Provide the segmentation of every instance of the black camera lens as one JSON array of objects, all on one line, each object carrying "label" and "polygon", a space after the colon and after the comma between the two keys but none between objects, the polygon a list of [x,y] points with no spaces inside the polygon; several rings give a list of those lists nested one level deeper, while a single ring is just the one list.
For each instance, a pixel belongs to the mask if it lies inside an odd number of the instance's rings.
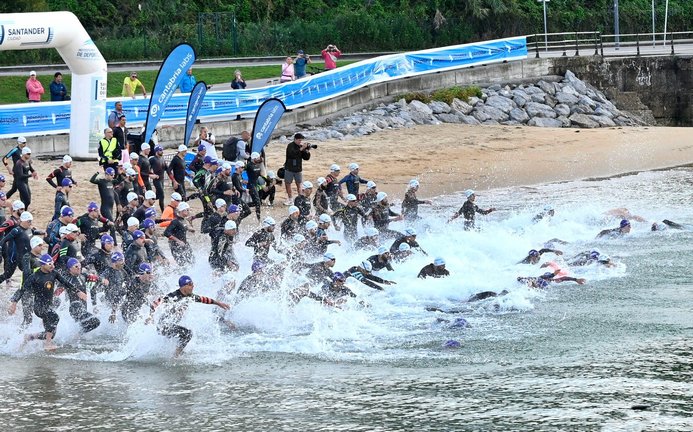
[{"label": "black camera lens", "polygon": [[319,148],[318,147],[318,145],[316,144],[312,144],[311,143],[310,148],[315,149]]}]

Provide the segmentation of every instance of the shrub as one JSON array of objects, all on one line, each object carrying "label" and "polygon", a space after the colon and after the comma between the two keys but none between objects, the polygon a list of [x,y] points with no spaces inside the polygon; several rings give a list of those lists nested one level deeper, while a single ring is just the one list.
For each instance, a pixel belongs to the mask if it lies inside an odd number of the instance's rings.
[{"label": "shrub", "polygon": [[431,102],[431,97],[429,94],[422,92],[412,92],[402,95],[402,96],[405,100],[408,104],[409,103],[413,100],[417,100],[426,104]]},{"label": "shrub", "polygon": [[456,98],[467,102],[469,98],[473,96],[480,98],[482,94],[481,89],[475,86],[471,86],[469,87],[454,87],[437,90],[431,95],[431,100],[441,101],[447,103],[449,106],[453,101]]}]

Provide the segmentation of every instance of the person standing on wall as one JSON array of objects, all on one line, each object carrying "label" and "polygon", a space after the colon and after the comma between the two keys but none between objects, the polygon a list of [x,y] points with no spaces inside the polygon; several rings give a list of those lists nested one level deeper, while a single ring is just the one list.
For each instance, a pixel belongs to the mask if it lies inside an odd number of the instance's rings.
[{"label": "person standing on wall", "polygon": [[188,93],[192,92],[192,91],[195,86],[197,82],[195,77],[192,73],[192,68],[189,68],[186,73],[186,74],[182,79],[179,85],[179,89],[181,93]]},{"label": "person standing on wall", "polygon": [[51,101],[63,101],[70,100],[66,87],[63,82],[63,75],[59,72],[54,73],[54,80],[51,82],[49,87],[51,95]]},{"label": "person standing on wall", "polygon": [[123,82],[122,97],[130,97],[135,100],[135,92],[139,86],[141,87],[143,96],[145,99],[147,96],[146,91],[144,86],[138,78],[137,72],[132,71],[130,76],[125,78]]},{"label": "person standing on wall", "polygon": [[31,71],[28,79],[25,84],[26,90],[26,95],[29,102],[37,103],[41,101],[41,95],[45,93],[45,91],[40,81],[37,80],[35,71]]},{"label": "person standing on wall", "polygon": [[334,45],[331,44],[321,51],[321,55],[324,60],[325,64],[325,70],[327,71],[331,70],[336,69],[337,65],[336,63],[338,58],[342,55],[341,51]]},{"label": "person standing on wall", "polygon": [[294,69],[295,79],[300,79],[306,76],[306,66],[311,63],[310,57],[306,54],[305,54],[303,50],[298,50],[296,59],[294,61]]}]

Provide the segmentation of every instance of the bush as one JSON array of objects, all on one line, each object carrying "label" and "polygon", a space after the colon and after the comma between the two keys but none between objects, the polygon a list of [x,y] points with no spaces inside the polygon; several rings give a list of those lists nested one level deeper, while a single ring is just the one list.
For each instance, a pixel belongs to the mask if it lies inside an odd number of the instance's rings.
[{"label": "bush", "polygon": [[402,95],[402,96],[405,100],[408,104],[409,103],[413,100],[417,100],[426,104],[431,102],[431,97],[429,94],[422,92],[412,92]]},{"label": "bush", "polygon": [[449,106],[453,101],[456,98],[467,102],[469,98],[474,96],[479,98],[482,96],[482,92],[480,88],[475,86],[471,86],[469,87],[453,87],[445,89],[436,90],[430,97],[431,100],[446,102]]}]

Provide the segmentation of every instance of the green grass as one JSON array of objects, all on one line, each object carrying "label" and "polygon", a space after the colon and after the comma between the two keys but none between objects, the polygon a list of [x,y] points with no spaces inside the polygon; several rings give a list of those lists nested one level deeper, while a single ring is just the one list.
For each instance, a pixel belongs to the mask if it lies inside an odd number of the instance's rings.
[{"label": "green grass", "polygon": [[[280,66],[276,65],[266,66],[211,68],[193,68],[197,81],[204,81],[208,84],[230,83],[233,79],[235,70],[240,68],[245,80],[266,79],[278,78],[280,74]],[[26,103],[25,83],[29,76],[0,76],[0,104]],[[129,72],[109,72],[108,77],[108,97],[117,97],[121,96],[123,79],[127,76]],[[138,77],[145,87],[149,96],[151,92],[158,70],[144,70],[138,72]],[[53,73],[45,74],[38,73],[36,78],[43,84],[45,91],[41,101],[50,101],[49,85],[53,78]],[[63,81],[70,92],[71,86],[71,75],[63,71]],[[355,61],[339,61],[338,66],[344,66]],[[142,95],[139,88],[137,94]]]}]

